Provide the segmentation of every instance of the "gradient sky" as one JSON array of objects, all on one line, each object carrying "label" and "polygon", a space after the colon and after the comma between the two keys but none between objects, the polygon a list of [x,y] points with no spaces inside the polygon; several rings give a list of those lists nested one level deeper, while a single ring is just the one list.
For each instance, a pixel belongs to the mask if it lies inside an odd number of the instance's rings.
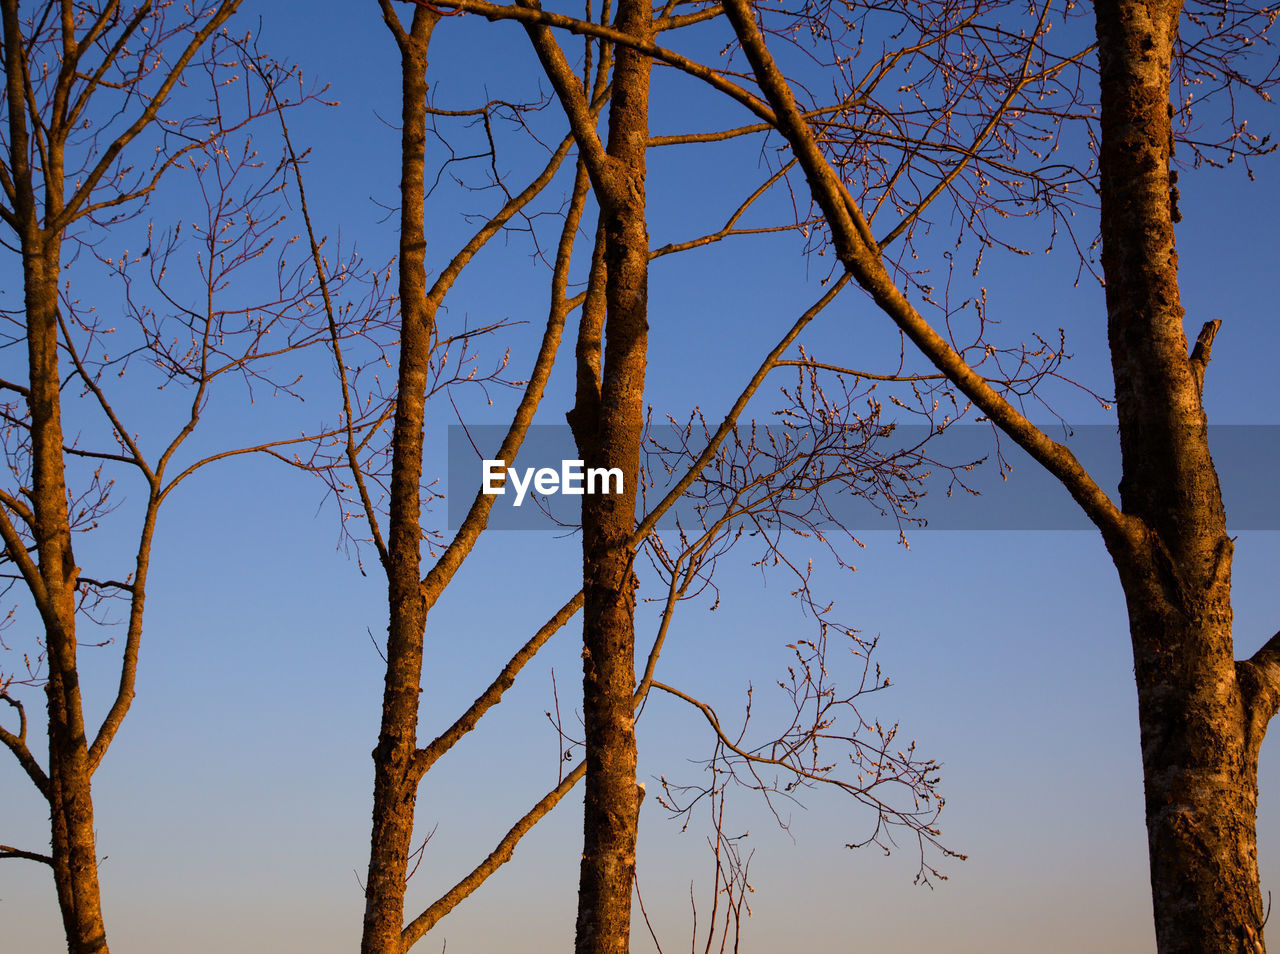
[{"label": "gradient sky", "polygon": [[[812,792],[783,833],[748,791],[732,795],[729,827],[750,832],[753,916],[744,929],[743,950],[845,949],[968,952],[1126,952],[1153,948],[1135,701],[1122,593],[1096,532],[912,532],[908,552],[889,531],[865,533],[855,574],[818,562],[817,585],[842,619],[881,640],[876,657],[895,684],[869,707],[942,765],[944,842],[970,859],[942,863],[948,882],[913,888],[914,852],[845,849],[867,822],[845,799]],[[118,952],[342,952],[358,947],[382,664],[371,640],[386,633],[385,589],[373,567],[362,576],[319,484],[268,461],[239,461],[195,477],[161,516],[136,703],[94,782],[105,915],[110,941]],[[385,262],[396,242],[383,205],[396,202],[398,85],[395,51],[372,4],[285,2],[262,6],[262,45],[330,84],[341,106],[299,114],[293,136],[312,150],[307,175],[318,228]],[[656,263],[651,277],[649,403],[681,415],[697,404],[716,421],[765,350],[816,296],[827,259],[800,260],[793,247],[742,240]],[[1276,424],[1275,234],[1280,168],[1262,160],[1252,184],[1238,167],[1183,173],[1179,242],[1189,335],[1214,316],[1223,319],[1205,389],[1212,423]],[[420,835],[438,826],[408,893],[414,914],[485,856],[509,824],[556,781],[557,737],[541,713],[551,707],[553,668],[562,708],[573,709],[579,677],[578,622],[559,634],[480,728],[434,768],[418,795]],[[429,620],[421,734],[430,737],[480,692],[496,666],[578,587],[578,540],[549,533],[488,533]],[[730,717],[751,683],[763,702],[788,659],[786,644],[811,631],[784,577],[751,568],[746,552],[721,564],[719,609],[701,599],[679,614],[659,677],[702,694]],[[439,925],[417,950],[554,952],[571,945],[581,833],[579,800],[569,799],[518,848],[514,861]],[[1065,253],[1029,258],[991,254],[981,273],[1004,344],[1067,328],[1074,378],[1109,393],[1102,292]],[[442,22],[432,43],[431,78],[439,106],[460,106],[528,91],[534,63],[521,29],[466,17]],[[650,178],[653,246],[716,228],[760,175],[749,150],[654,157]],[[691,883],[704,925],[711,863],[702,815],[684,833],[650,797],[641,816],[640,885],[666,951],[689,941]],[[544,270],[519,235],[478,262],[452,293],[446,323],[526,320],[511,336],[513,367],[525,368],[545,314]],[[1250,655],[1280,624],[1280,533],[1242,530],[1236,540],[1235,605],[1238,655]],[[51,951],[63,946],[53,887],[44,868],[12,860],[0,866],[0,938],[6,951]],[[694,713],[655,697],[638,726],[642,778],[695,779],[711,741]],[[331,376],[318,358],[305,406],[229,395],[212,405],[208,444],[333,416]],[[886,320],[855,292],[846,292],[806,338],[813,355],[866,367],[895,345]],[[47,841],[47,808],[11,760],[0,760],[0,840],[39,850]],[[446,186],[428,201],[429,261],[436,270],[466,232],[461,212],[492,208],[493,193],[467,194]],[[1271,741],[1263,747],[1259,839],[1264,894],[1280,883],[1280,767]],[[662,73],[655,81],[654,132],[695,129],[716,106],[691,82]],[[116,568],[131,549],[127,485],[119,521],[77,547],[82,566]],[[113,681],[114,647],[82,652],[91,707],[100,712]],[[559,367],[538,421],[559,424],[573,397],[567,363]],[[1107,412],[1063,387],[1052,402],[1073,423],[1108,423]],[[438,403],[428,428],[429,468],[440,474],[449,407]],[[505,396],[493,407],[465,398],[471,422],[500,423]],[[146,424],[164,416],[150,391],[128,398]],[[3,636],[19,655],[33,635],[29,613]],[[644,606],[637,629],[646,646],[656,613]],[[157,216],[183,208],[177,193],[158,203]],[[549,130],[562,120],[554,104],[537,121]],[[515,179],[529,160],[503,156]],[[652,948],[640,924],[632,948]],[[1268,108],[1250,128],[1276,121]]]}]

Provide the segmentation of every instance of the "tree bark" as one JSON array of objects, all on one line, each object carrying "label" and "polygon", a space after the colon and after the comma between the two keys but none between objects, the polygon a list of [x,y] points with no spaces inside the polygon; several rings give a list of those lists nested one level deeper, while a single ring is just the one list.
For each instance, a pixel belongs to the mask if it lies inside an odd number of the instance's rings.
[{"label": "tree bark", "polygon": [[1101,222],[1108,322],[1123,460],[1120,509],[1115,506],[1067,448],[1049,439],[984,380],[912,307],[890,278],[857,204],[823,154],[766,46],[747,0],[723,0],[724,8],[776,117],[775,124],[791,144],[830,227],[840,262],[933,363],[1038,462],[1057,477],[1101,531],[1126,594],[1137,683],[1157,943],[1160,954],[1220,954],[1264,951],[1256,852],[1257,755],[1266,727],[1280,705],[1280,633],[1249,660],[1234,662],[1230,594],[1231,547],[1200,396],[1215,326],[1210,322],[1189,355],[1177,280],[1171,160],[1170,68],[1182,0],[1095,0],[1101,91]]},{"label": "tree bark", "polygon": [[[28,353],[32,467],[31,510],[43,600],[38,599],[48,649],[49,677],[46,687],[49,747],[49,799],[51,815],[51,854],[60,909],[71,954],[104,954],[108,951],[100,901],[89,753],[77,667],[75,589],[79,571],[72,550],[63,456],[58,339],[59,236],[47,239],[36,226],[33,207],[32,225],[22,233]],[[55,183],[62,179],[58,153],[52,149],[45,181]],[[46,219],[61,211],[56,197],[46,200]]]},{"label": "tree bark", "polygon": [[1138,693],[1152,890],[1159,952],[1262,952],[1262,910],[1256,854],[1257,756],[1266,721],[1253,718],[1257,691],[1243,692],[1233,653],[1231,590],[1232,551],[1200,395],[1208,348],[1199,352],[1200,367],[1189,353],[1179,295],[1170,167],[1173,140],[1169,97],[1170,67],[1182,4],[1100,0],[1095,5],[1101,79],[1101,223],[1109,337],[1118,408],[1123,466],[1120,494],[1124,512],[1140,519],[1147,532],[1135,545],[1109,540],[1127,601]]},{"label": "tree bark", "polygon": [[[189,10],[187,23],[155,31],[145,25],[159,14],[146,3],[122,19],[116,4],[62,4],[63,17],[24,22],[18,0],[0,0],[7,107],[0,216],[15,234],[22,261],[26,328],[31,476],[25,504],[6,494],[0,525],[8,558],[20,571],[40,617],[47,651],[48,773],[41,772],[23,739],[7,734],[5,741],[50,804],[51,848],[49,856],[69,950],[73,954],[108,953],[100,899],[91,780],[130,705],[141,628],[147,560],[157,498],[153,481],[132,587],[129,628],[117,695],[90,746],[85,721],[77,658],[77,594],[80,570],[73,554],[62,426],[59,292],[62,240],[75,222],[108,205],[115,216],[147,194],[177,156],[155,154],[154,177],[130,191],[121,185],[121,153],[153,124],[193,58],[238,7],[240,0],[221,0],[214,9]],[[93,98],[105,88],[125,94],[105,127],[91,120]],[[122,56],[165,65],[137,71],[125,66],[123,86],[105,81]],[[81,134],[94,127],[113,130],[102,141]],[[78,372],[89,383],[69,341],[63,341]],[[72,176],[67,175],[67,144],[76,155]],[[131,121],[111,126],[136,105]],[[151,475],[135,452],[135,462]],[[85,57],[99,61],[88,68]]]},{"label": "tree bark", "polygon": [[420,493],[426,384],[434,315],[426,303],[424,189],[427,49],[439,14],[417,6],[408,31],[401,28],[394,12],[383,6],[400,49],[402,64],[402,156],[399,275],[401,334],[397,401],[393,428],[392,475],[386,572],[388,578],[389,622],[383,706],[378,746],[374,751],[374,803],[361,954],[401,954],[405,882],[413,830],[418,777],[414,764],[427,604],[420,583]]},{"label": "tree bark", "polygon": [[70,954],[107,954],[108,950],[101,908],[91,787],[91,772],[77,667],[75,590],[78,573],[72,548],[63,455],[58,347],[58,287],[60,272],[60,232],[49,233],[40,223],[55,221],[63,211],[63,141],[54,137],[48,146],[44,175],[44,209],[38,207],[32,169],[28,157],[30,143],[25,114],[22,35],[15,2],[2,5],[9,108],[9,163],[13,184],[13,221],[21,245],[28,354],[30,428],[32,467],[30,498],[38,580],[33,590],[45,633],[49,670],[46,692],[48,717],[51,848],[55,885]]},{"label": "tree bark", "polygon": [[[605,161],[592,175],[601,205],[602,262],[597,259],[579,333],[577,400],[569,418],[586,467],[620,468],[624,476],[622,493],[584,495],[582,508],[584,601],[583,676],[586,765],[583,849],[575,942],[575,954],[623,954],[628,951],[638,816],[633,695],[635,686],[634,645],[635,580],[632,568],[636,551],[630,541],[634,531],[647,352],[647,279],[649,255],[645,185],[650,59],[623,46],[617,50]],[[637,38],[648,39],[652,31],[652,9],[645,0],[621,0],[615,27]],[[603,279],[603,321],[600,312]]]}]

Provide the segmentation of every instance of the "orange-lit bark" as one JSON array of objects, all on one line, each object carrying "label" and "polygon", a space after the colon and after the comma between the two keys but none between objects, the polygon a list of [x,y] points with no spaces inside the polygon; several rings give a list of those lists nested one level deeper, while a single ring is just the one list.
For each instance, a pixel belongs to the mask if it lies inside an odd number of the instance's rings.
[{"label": "orange-lit bark", "polygon": [[388,580],[389,623],[383,705],[379,739],[375,751],[373,820],[361,954],[400,954],[406,871],[413,829],[418,778],[413,769],[427,606],[420,586],[421,504],[420,497],[425,395],[434,318],[426,303],[424,180],[428,44],[439,15],[417,6],[408,29],[403,28],[388,4],[383,10],[400,50],[402,74],[399,293],[401,324],[398,393],[393,432],[390,519],[385,567]]},{"label": "orange-lit bark", "polygon": [[[635,688],[635,631],[634,533],[647,354],[647,288],[649,255],[645,183],[651,58],[627,46],[617,49],[607,139],[603,151],[548,30],[534,27],[529,32],[573,125],[601,207],[597,254],[579,333],[577,399],[568,417],[586,467],[618,468],[623,474],[623,493],[584,495],[582,505],[584,617],[583,679],[586,756],[584,834],[575,940],[577,954],[622,954],[629,949],[632,883],[634,878],[638,814],[633,696]],[[643,42],[653,35],[652,8],[642,0],[621,0],[614,28]]]},{"label": "orange-lit bark", "polygon": [[[399,257],[401,325],[398,387],[393,429],[390,522],[386,548],[379,551],[387,574],[390,618],[382,720],[378,746],[374,751],[375,790],[362,951],[395,954],[412,946],[449,910],[476,889],[511,853],[496,853],[440,901],[406,923],[404,899],[418,784],[436,760],[467,734],[510,687],[521,667],[572,617],[582,603],[576,595],[535,634],[451,728],[422,748],[417,741],[423,650],[428,615],[484,531],[495,498],[478,494],[454,537],[424,575],[420,555],[422,536],[420,496],[427,382],[438,312],[454,282],[479,250],[554,179],[573,143],[567,136],[534,179],[485,222],[428,287],[426,280],[424,186],[428,46],[440,14],[430,6],[416,5],[406,30],[390,0],[381,0],[383,16],[400,49],[402,64],[401,204]],[[553,367],[569,305],[565,291],[576,234],[588,190],[585,176],[578,174],[556,257],[547,326],[522,396],[497,456],[512,462],[528,432]],[[371,510],[367,516],[375,526],[378,518]]]},{"label": "orange-lit bark", "polygon": [[1118,509],[1067,449],[1048,438],[992,388],[919,314],[890,279],[856,202],[825,158],[768,50],[747,0],[725,0],[726,13],[821,207],[843,265],[918,348],[995,422],[1062,483],[1101,531],[1126,593],[1138,691],[1156,933],[1160,954],[1253,954],[1264,950],[1256,852],[1257,753],[1267,725],[1280,704],[1280,633],[1249,660],[1234,662],[1230,594],[1231,545],[1209,446],[1201,393],[1213,330],[1207,328],[1194,350],[1188,349],[1179,299],[1169,168],[1172,141],[1169,102],[1170,67],[1181,8],[1180,0],[1163,3],[1110,0],[1096,2],[1102,97],[1101,200],[1109,332],[1124,468]]},{"label": "orange-lit bark", "polygon": [[[620,954],[628,950],[638,814],[633,696],[635,685],[634,581],[635,520],[647,350],[647,290],[649,253],[645,183],[651,58],[625,43],[617,48],[606,143],[601,143],[584,96],[548,26],[528,21],[525,27],[571,125],[601,208],[596,250],[577,343],[577,396],[568,418],[586,467],[618,468],[623,474],[623,493],[584,495],[582,508],[584,604],[583,668],[586,769],[583,848],[575,940],[577,954]],[[621,0],[613,28],[643,46],[652,41],[653,9],[644,0]]]},{"label": "orange-lit bark", "polygon": [[1183,328],[1171,192],[1170,66],[1183,2],[1139,3],[1128,0],[1100,0],[1095,5],[1102,93],[1101,190],[1103,251],[1109,335],[1124,465],[1120,491],[1124,512],[1140,519],[1145,530],[1138,547],[1110,546],[1127,601],[1137,684],[1157,948],[1163,954],[1262,952],[1264,914],[1256,862],[1257,753],[1277,699],[1275,676],[1253,663],[1234,663],[1231,594],[1232,550],[1200,396],[1208,347],[1191,354]]},{"label": "orange-lit bark", "polygon": [[[80,167],[67,172],[68,143],[89,128],[95,96],[120,84],[99,82],[114,67],[129,38],[144,34],[154,8],[145,3],[122,19],[117,4],[61,4],[56,16],[23,18],[18,0],[1,0],[5,73],[7,153],[0,162],[3,193],[0,216],[13,232],[22,262],[28,381],[23,393],[29,414],[31,485],[22,496],[4,494],[0,525],[6,556],[19,570],[41,620],[47,657],[48,768],[41,771],[25,741],[25,713],[19,733],[0,730],[0,737],[50,804],[51,830],[49,856],[69,951],[73,954],[106,954],[108,948],[100,898],[91,778],[131,704],[156,499],[149,500],[136,563],[119,689],[106,717],[92,740],[86,728],[77,652],[77,589],[80,574],[71,543],[61,399],[67,369],[60,367],[59,291],[62,244],[67,231],[96,207],[122,205],[146,195],[171,163],[160,161],[149,182],[128,193],[112,178],[117,159],[143,131],[149,129],[191,60],[238,7],[240,0],[228,0],[189,12],[185,31],[171,24],[165,42],[178,44],[161,60],[154,50],[143,50],[140,61],[149,65],[124,83],[137,100],[136,113]],[[34,58],[54,52],[56,74],[44,85],[32,85],[45,65]],[[39,35],[24,35],[25,28],[45,31]],[[161,42],[153,35],[141,44]],[[19,851],[10,857],[35,857]]]}]

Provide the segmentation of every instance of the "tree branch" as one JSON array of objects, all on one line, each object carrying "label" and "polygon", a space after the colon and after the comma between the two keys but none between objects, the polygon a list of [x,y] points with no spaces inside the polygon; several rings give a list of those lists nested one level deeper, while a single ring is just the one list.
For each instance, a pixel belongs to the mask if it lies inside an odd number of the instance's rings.
[{"label": "tree branch", "polygon": [[747,90],[730,81],[713,69],[658,45],[647,39],[642,40],[610,27],[543,10],[537,7],[513,6],[491,3],[486,0],[441,0],[439,6],[477,14],[491,21],[516,20],[524,24],[558,28],[577,35],[592,36],[634,49],[700,79],[739,102],[756,115],[771,124],[775,121],[770,107]]},{"label": "tree branch", "polygon": [[130,593],[130,608],[124,648],[121,659],[121,670],[116,695],[94,738],[88,753],[89,773],[96,771],[128,711],[136,694],[135,690],[139,651],[143,632],[143,624],[146,601],[146,587],[160,498],[153,482],[144,516],[135,561],[132,585],[126,587]]},{"label": "tree branch", "polygon": [[[569,308],[566,295],[574,245],[589,191],[585,163],[580,163],[559,243],[553,272],[551,298],[545,331],[527,384],[495,457],[510,465],[522,446],[542,398],[555,362]],[[428,608],[435,603],[471,551],[486,525],[496,498],[478,491],[456,534],[421,582]],[[567,137],[545,171],[520,197],[539,191],[546,185],[572,141],[572,137]],[[461,270],[460,254],[437,282],[438,287],[451,269]]]},{"label": "tree branch", "polygon": [[34,852],[24,850],[5,845],[0,844],[0,859],[9,858],[14,858],[34,861],[53,866],[53,860],[50,856]]},{"label": "tree branch", "polygon": [[1248,659],[1235,662],[1237,678],[1240,682],[1245,709],[1246,724],[1249,728],[1252,744],[1260,745],[1270,721],[1280,709],[1280,632],[1278,632]]},{"label": "tree branch", "polygon": [[102,154],[99,162],[80,179],[76,190],[54,221],[45,224],[49,233],[61,232],[71,222],[82,215],[102,206],[89,204],[89,196],[102,180],[121,151],[145,129],[149,127],[174,87],[180,80],[188,64],[195,54],[235,11],[242,0],[223,0],[206,24],[194,32],[187,46],[169,69],[168,74],[155,95],[131,125],[112,141]]},{"label": "tree branch", "polygon": [[[359,466],[350,385],[327,275],[309,209],[300,161],[295,151],[283,110],[273,83],[265,82],[279,121],[286,150],[298,190],[300,211],[305,225],[313,264],[322,295],[325,313],[342,395],[345,429],[347,461],[356,487],[376,551],[383,566],[387,566],[388,554],[374,506],[368,491],[364,473]],[[388,0],[383,0],[386,14],[395,17]]]},{"label": "tree branch", "polygon": [[580,589],[513,656],[489,686],[451,726],[428,745],[415,753],[412,770],[416,778],[421,778],[439,758],[476,726],[481,717],[491,708],[500,702],[503,695],[513,684],[518,673],[552,636],[562,628],[583,605],[583,593]]},{"label": "tree branch", "polygon": [[61,625],[51,601],[39,568],[31,558],[26,547],[6,513],[0,508],[0,536],[10,557],[18,568],[32,596],[43,622],[50,632],[60,632]]},{"label": "tree branch", "polygon": [[947,375],[941,374],[907,375],[894,375],[876,374],[810,360],[782,360],[775,363],[780,367],[797,367],[811,369],[827,370],[839,374],[856,378],[888,382],[906,383],[945,379]]},{"label": "tree branch", "polygon": [[19,732],[15,734],[0,726],[0,740],[13,754],[42,795],[49,797],[49,778],[36,761],[26,744],[27,725],[25,711],[21,703],[6,693],[0,693],[0,698],[19,712]]},{"label": "tree branch", "polygon": [[1198,395],[1202,398],[1203,394],[1204,379],[1207,366],[1211,359],[1211,353],[1214,340],[1222,324],[1221,319],[1214,319],[1204,324],[1198,336],[1189,360],[1196,385]]},{"label": "tree branch", "polygon": [[777,113],[777,128],[787,139],[808,180],[814,198],[826,217],[840,261],[882,310],[940,371],[944,374],[998,426],[1062,483],[1110,544],[1123,544],[1127,549],[1141,546],[1145,536],[1141,522],[1122,513],[1068,448],[1050,439],[979,375],[911,304],[887,272],[879,249],[853,197],[821,151],[813,133],[797,105],[789,85],[768,50],[748,0],[723,0],[723,5],[764,94]]},{"label": "tree branch", "polygon": [[508,861],[522,837],[560,802],[586,774],[586,764],[584,760],[578,763],[568,775],[512,826],[485,860],[450,890],[404,927],[401,936],[403,947],[406,951],[429,931],[436,923],[473,892],[496,870]]},{"label": "tree branch", "polygon": [[[523,23],[536,52],[564,110],[595,189],[602,197],[609,195],[608,187],[613,178],[609,175],[611,161],[607,155],[596,126],[598,114],[589,109],[584,91],[548,26],[537,19]],[[522,10],[541,13],[536,0],[518,0]]]}]

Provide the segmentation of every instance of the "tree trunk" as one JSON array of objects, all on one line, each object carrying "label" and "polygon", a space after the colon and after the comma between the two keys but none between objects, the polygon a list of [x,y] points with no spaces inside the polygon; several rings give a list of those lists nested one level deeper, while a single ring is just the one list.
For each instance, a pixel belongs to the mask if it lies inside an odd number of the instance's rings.
[{"label": "tree trunk", "polygon": [[75,589],[78,575],[72,548],[64,466],[58,340],[58,294],[61,234],[47,234],[40,217],[52,222],[63,210],[63,139],[51,135],[45,151],[43,210],[38,207],[26,117],[25,57],[17,3],[5,2],[2,7],[8,109],[9,171],[13,195],[12,222],[21,247],[28,354],[31,461],[30,506],[36,558],[29,583],[45,633],[49,672],[46,693],[48,715],[49,767],[46,793],[50,805],[51,847],[55,883],[69,951],[73,954],[108,954],[101,908],[91,788],[91,772],[77,668]]},{"label": "tree trunk", "polygon": [[1158,560],[1117,561],[1128,602],[1137,680],[1152,890],[1158,950],[1163,954],[1202,952],[1262,952],[1262,913],[1256,849],[1257,761],[1265,720],[1255,730],[1248,715],[1255,694],[1243,692],[1231,656],[1231,613],[1225,569],[1221,580],[1170,586],[1169,569]]},{"label": "tree trunk", "polygon": [[100,897],[92,798],[83,733],[78,741],[68,727],[63,703],[54,701],[63,679],[50,679],[50,752],[49,795],[51,822],[51,855],[59,905],[69,952],[73,954],[108,954]]},{"label": "tree trunk", "polygon": [[[160,15],[147,4],[123,19],[116,4],[62,4],[62,18],[24,18],[19,0],[0,0],[6,97],[3,218],[16,235],[21,254],[28,353],[31,475],[25,504],[7,496],[1,521],[8,558],[19,568],[41,619],[48,659],[47,702],[49,752],[47,776],[38,769],[23,740],[6,740],[50,804],[52,868],[69,950],[75,954],[108,953],[100,899],[91,779],[131,701],[134,659],[140,630],[146,558],[156,501],[154,483],[134,581],[130,627],[118,696],[89,747],[77,666],[77,593],[80,572],[73,555],[60,402],[64,382],[59,367],[59,296],[61,242],[78,220],[110,206],[114,217],[150,191],[156,180],[134,192],[143,179],[127,184],[120,178],[130,167],[119,154],[150,126],[193,57],[235,10],[240,0],[223,0],[213,9],[190,11],[187,23],[155,30],[145,24]],[[126,129],[91,121],[93,97],[106,86],[125,97],[115,105],[115,120],[141,105]],[[69,189],[64,154],[71,141],[77,167]],[[137,71],[120,63],[121,57],[165,66]],[[161,175],[178,156],[154,156],[153,171]],[[177,43],[177,56],[159,53],[158,43]],[[20,521],[34,540],[34,555],[15,523]],[[123,85],[102,80],[123,67]],[[159,78],[158,86],[146,88],[149,77]]]},{"label": "tree trunk", "polygon": [[1006,433],[1060,480],[1101,531],[1118,571],[1128,604],[1138,694],[1156,930],[1160,954],[1263,952],[1261,903],[1256,858],[1257,754],[1267,724],[1280,705],[1280,633],[1247,661],[1234,662],[1229,578],[1232,555],[1200,394],[1212,339],[1208,326],[1189,355],[1177,280],[1171,158],[1170,68],[1182,0],[1095,0],[1101,92],[1101,227],[1108,321],[1123,462],[1120,511],[1068,450],[1031,424],[922,318],[893,282],[856,202],[824,155],[765,44],[748,0],[722,0],[726,14],[829,225],[840,261],[925,355]]},{"label": "tree trunk", "polygon": [[402,163],[399,272],[401,338],[397,404],[393,428],[392,475],[387,562],[389,617],[385,686],[379,741],[373,755],[375,767],[373,818],[361,954],[401,954],[407,860],[412,840],[417,783],[414,767],[426,610],[420,575],[420,503],[425,393],[433,320],[426,303],[424,189],[427,48],[439,14],[418,6],[408,32],[391,27],[400,46],[402,62]]},{"label": "tree trunk", "polygon": [[1208,348],[1189,354],[1179,296],[1170,163],[1173,139],[1169,98],[1170,64],[1181,11],[1181,0],[1100,2],[1096,3],[1101,79],[1101,209],[1109,340],[1116,388],[1124,475],[1120,488],[1123,512],[1141,520],[1146,532],[1139,541],[1108,540],[1127,599],[1138,692],[1152,889],[1158,950],[1162,953],[1262,952],[1262,911],[1256,853],[1257,754],[1267,718],[1256,718],[1257,692],[1243,692],[1233,653],[1230,577],[1232,555],[1218,481],[1210,454],[1200,391]]},{"label": "tree trunk", "polygon": [[[58,352],[58,316],[59,236],[47,241],[33,228],[23,234],[24,282],[30,386],[32,476],[31,499],[39,575],[45,592],[39,608],[46,636],[50,676],[46,687],[49,745],[49,797],[51,816],[51,853],[60,909],[71,954],[108,954],[101,908],[88,750],[77,668],[75,590],[78,573],[72,550],[63,457]],[[53,183],[60,180],[58,167],[45,171]]]},{"label": "tree trunk", "polygon": [[[617,50],[604,175],[596,177],[604,252],[603,267],[592,269],[596,287],[584,311],[578,346],[579,376],[577,403],[569,417],[586,467],[619,468],[623,474],[623,493],[584,495],[582,504],[584,597],[583,702],[586,749],[584,837],[575,943],[576,954],[623,954],[628,951],[638,815],[633,704],[635,579],[632,570],[635,552],[629,541],[634,530],[647,351],[647,280],[649,245],[646,221],[645,179],[650,59],[623,46]],[[652,10],[644,0],[621,0],[615,26],[633,36],[648,39],[652,29]],[[603,367],[600,358],[599,280],[604,274]]]}]

